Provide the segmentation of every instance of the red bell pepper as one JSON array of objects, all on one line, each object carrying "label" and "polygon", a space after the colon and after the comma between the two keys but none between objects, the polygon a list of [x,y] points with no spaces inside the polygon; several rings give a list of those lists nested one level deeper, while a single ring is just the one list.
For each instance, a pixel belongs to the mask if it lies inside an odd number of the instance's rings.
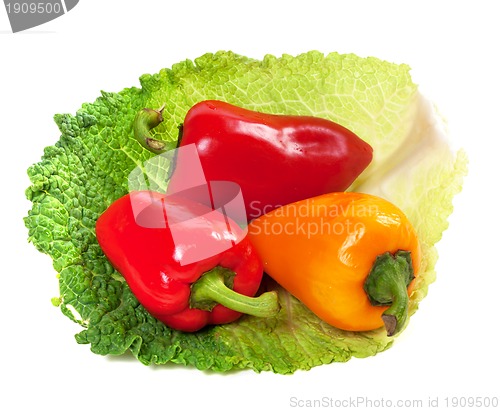
[{"label": "red bell pepper", "polygon": [[[307,116],[274,115],[248,110],[220,101],[201,101],[189,110],[181,127],[180,146],[195,144],[197,148],[206,179],[210,181],[222,180],[236,182],[241,188],[249,221],[280,206],[331,192],[345,191],[368,165],[372,159],[372,147],[342,125],[322,118]],[[134,133],[139,142],[150,151],[161,153],[167,149],[165,142],[152,138],[150,130],[162,122],[162,110],[143,109],[137,114],[134,125]],[[169,186],[175,191],[178,184],[186,177],[185,172],[178,173],[174,170]]]},{"label": "red bell pepper", "polygon": [[[96,225],[96,237],[103,251],[114,267],[122,274],[135,296],[150,314],[170,327],[187,332],[197,331],[206,325],[227,323],[238,319],[243,313],[265,317],[275,315],[279,308],[276,292],[267,292],[252,298],[258,291],[263,274],[263,266],[250,242],[238,232],[229,231],[225,219],[198,218],[213,210],[189,200],[149,191],[136,191],[128,194],[114,202],[98,219]],[[195,263],[183,264],[183,259],[191,247],[203,244],[214,244],[218,241],[228,241],[228,236],[234,245],[223,252]],[[171,226],[178,223],[176,229],[185,231],[194,243],[174,241]],[[162,225],[150,221],[163,218]],[[164,219],[167,205],[169,214],[168,219]]]}]

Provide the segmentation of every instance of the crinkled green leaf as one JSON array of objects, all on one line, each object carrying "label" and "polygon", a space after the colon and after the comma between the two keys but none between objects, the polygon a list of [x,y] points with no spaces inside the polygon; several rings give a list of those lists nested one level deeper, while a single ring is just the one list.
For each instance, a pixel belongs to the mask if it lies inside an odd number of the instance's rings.
[{"label": "crinkled green leaf", "polygon": [[[217,371],[246,368],[258,371],[269,370],[285,374],[323,364],[373,355],[388,348],[392,342],[382,330],[360,333],[345,332],[325,324],[287,292],[267,278],[263,287],[278,290],[282,309],[278,317],[265,320],[244,315],[239,321],[190,334],[172,330],[150,316],[137,301],[120,275],[112,268],[97,244],[94,229],[95,220],[112,202],[127,192],[129,173],[153,157],[133,139],[132,124],[136,112],[144,107],[158,108],[163,105],[165,121],[154,130],[158,138],[175,144],[179,126],[190,106],[204,99],[219,99],[248,108],[273,113],[313,115],[328,118],[350,128],[374,147],[374,162],[351,188],[375,193],[391,200],[405,211],[417,228],[423,244],[424,266],[411,303],[414,312],[434,278],[434,267],[437,256],[434,246],[447,226],[447,218],[451,212],[453,196],[460,191],[467,158],[463,153],[455,154],[438,139],[425,138],[425,104],[411,79],[408,66],[389,63],[376,59],[333,53],[326,56],[318,52],[310,52],[297,56],[265,57],[261,62],[228,52],[205,55],[194,61],[184,61],[158,73],[141,77],[141,88],[130,88],[117,93],[104,92],[94,103],[87,103],[74,115],[56,115],[55,120],[61,132],[60,140],[53,146],[46,148],[42,160],[27,170],[32,183],[25,193],[34,205],[25,219],[30,241],[41,251],[51,256],[60,281],[60,296],[54,299],[63,313],[84,327],[76,337],[79,343],[90,345],[92,351],[99,354],[122,354],[129,350],[144,364],[180,363]],[[161,174],[157,175],[155,183],[161,188]]]}]

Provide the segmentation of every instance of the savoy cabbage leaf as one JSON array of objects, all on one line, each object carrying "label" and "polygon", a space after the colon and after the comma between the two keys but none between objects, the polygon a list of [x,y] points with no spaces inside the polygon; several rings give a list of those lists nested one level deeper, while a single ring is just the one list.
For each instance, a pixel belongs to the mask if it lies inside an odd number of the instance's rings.
[{"label": "savoy cabbage leaf", "polygon": [[104,92],[95,102],[83,104],[76,114],[55,115],[55,120],[61,132],[59,141],[45,150],[42,160],[28,169],[31,185],[25,193],[33,205],[25,220],[30,240],[38,250],[51,256],[54,268],[59,274],[60,295],[56,299],[62,312],[83,327],[76,337],[77,343],[88,344],[94,353],[120,355],[130,350],[143,364],[179,363],[217,371],[246,368],[258,371],[268,370],[285,374],[327,363],[346,361],[353,357],[366,357],[387,349],[394,342],[381,330],[358,333],[342,331],[324,323],[292,296],[267,277],[261,287],[278,291],[282,308],[278,317],[267,319],[245,316],[231,324],[210,327],[192,334],[172,330],[150,316],[137,301],[119,273],[115,271],[101,251],[95,236],[94,227],[96,219],[113,201],[127,193],[128,174],[153,156],[139,145],[133,137],[133,118],[142,107],[158,108],[163,105],[165,121],[154,130],[158,137],[175,145],[179,126],[189,108],[197,102],[206,99],[220,99],[246,108],[272,113],[311,115],[327,118],[348,127],[374,147],[374,161],[351,188],[380,195],[393,202],[405,211],[416,228],[423,246],[423,266],[411,300],[411,312],[414,313],[435,276],[434,269],[437,258],[435,246],[447,226],[447,218],[452,211],[452,199],[460,190],[466,170],[466,158],[463,152],[454,153],[435,133],[429,133],[437,120],[411,79],[409,66],[346,54],[310,52],[294,57],[286,55],[279,58],[270,55],[259,61],[228,52],[205,55],[193,61],[186,60],[152,75],[144,75],[140,78],[141,88],[129,88],[117,93]]}]

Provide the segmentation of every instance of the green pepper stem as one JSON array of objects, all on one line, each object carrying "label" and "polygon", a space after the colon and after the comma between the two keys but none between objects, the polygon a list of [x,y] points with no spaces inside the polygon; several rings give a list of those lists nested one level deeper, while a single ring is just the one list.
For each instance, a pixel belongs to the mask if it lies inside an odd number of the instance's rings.
[{"label": "green pepper stem", "polygon": [[409,298],[407,289],[414,277],[411,255],[410,251],[400,251],[393,254],[388,252],[378,256],[364,284],[364,289],[372,305],[377,306],[391,305],[388,309],[383,312],[382,317],[388,336],[393,336],[402,330],[407,321],[408,315]]},{"label": "green pepper stem", "polygon": [[211,311],[215,305],[220,304],[235,311],[254,316],[261,317],[271,317],[277,314],[280,308],[277,293],[273,291],[266,292],[257,297],[250,297],[236,292],[231,289],[233,280],[235,273],[230,270],[220,267],[217,267],[205,273],[195,282],[191,286],[190,307]]},{"label": "green pepper stem", "polygon": [[160,154],[166,151],[167,144],[164,142],[153,138],[150,132],[153,128],[159,125],[163,120],[162,112],[163,114],[164,104],[160,109],[156,110],[148,108],[144,108],[136,114],[133,125],[134,136],[141,145],[150,151],[156,154]]}]

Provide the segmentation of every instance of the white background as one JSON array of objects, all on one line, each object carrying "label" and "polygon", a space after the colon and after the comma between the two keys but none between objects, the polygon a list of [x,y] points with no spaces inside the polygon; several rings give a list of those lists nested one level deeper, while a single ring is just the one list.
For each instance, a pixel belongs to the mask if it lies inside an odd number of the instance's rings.
[{"label": "white background", "polygon": [[[42,409],[47,406],[70,410],[139,409],[171,410],[188,408],[253,410],[258,408],[284,410],[305,405],[294,400],[368,398],[372,400],[422,400],[424,405],[437,398],[442,409],[448,396],[500,396],[498,340],[499,312],[497,300],[500,288],[498,204],[498,153],[500,101],[498,43],[500,35],[494,1],[283,1],[128,1],[83,0],[67,15],[27,31],[12,35],[5,11],[0,7],[0,159],[2,188],[1,270],[0,371],[4,381],[0,387],[0,409]],[[209,52],[229,50],[258,59],[267,54],[296,54],[313,49],[370,55],[411,66],[414,79],[448,119],[450,132],[456,146],[465,147],[471,163],[463,191],[455,200],[455,210],[448,229],[439,244],[438,278],[408,328],[391,349],[372,358],[328,365],[286,376],[248,371],[220,375],[177,366],[147,367],[131,358],[108,358],[92,354],[87,345],[78,345],[73,337],[80,329],[51,305],[50,298],[58,294],[56,277],[49,258],[29,244],[22,220],[30,206],[23,194],[29,183],[25,170],[40,159],[44,147],[55,143],[60,134],[52,118],[55,113],[74,113],[83,102],[93,102],[101,90],[118,92],[126,87],[139,86],[139,76]]]}]

